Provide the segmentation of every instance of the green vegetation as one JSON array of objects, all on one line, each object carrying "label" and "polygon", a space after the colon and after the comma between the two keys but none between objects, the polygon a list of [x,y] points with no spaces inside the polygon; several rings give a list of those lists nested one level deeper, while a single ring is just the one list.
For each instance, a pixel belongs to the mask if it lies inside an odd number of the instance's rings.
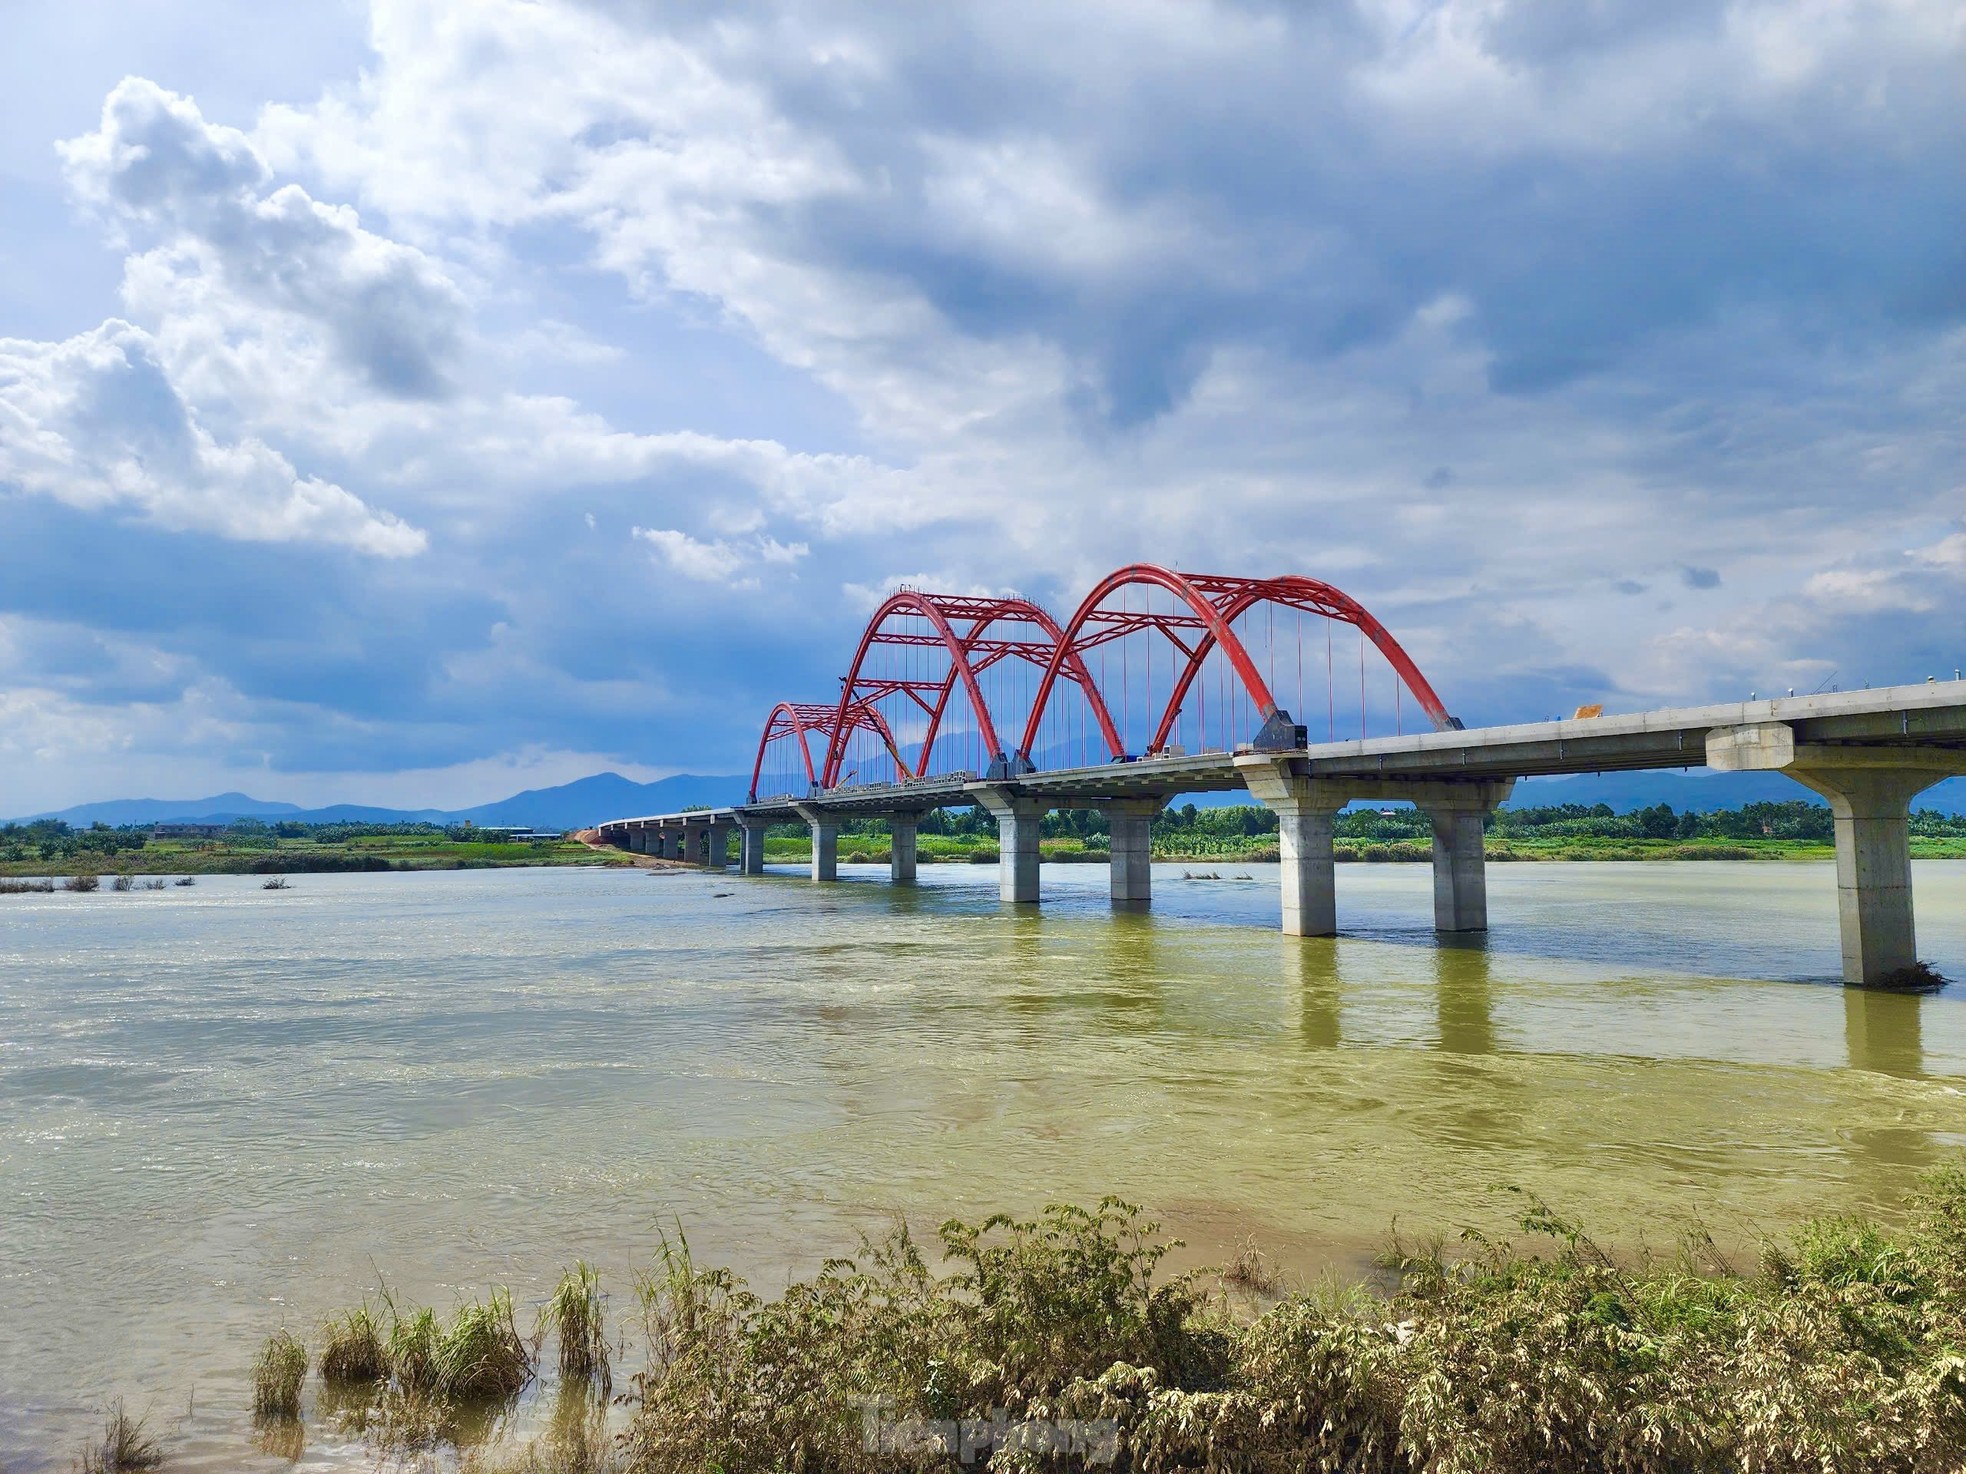
[{"label": "green vegetation", "polygon": [[342,1390],[371,1386],[386,1380],[389,1374],[389,1364],[378,1319],[366,1300],[359,1307],[333,1315],[324,1323],[321,1334],[322,1350],[319,1367],[323,1382],[331,1388]]},{"label": "green vegetation", "polygon": [[604,1311],[597,1270],[582,1260],[565,1273],[541,1312],[538,1331],[540,1345],[549,1333],[557,1340],[559,1373],[564,1381],[595,1381],[605,1388],[610,1382],[610,1355],[604,1327]]},{"label": "green vegetation", "polygon": [[255,1363],[252,1374],[254,1417],[260,1419],[298,1417],[300,1410],[301,1393],[308,1367],[308,1356],[304,1345],[284,1329],[268,1338]]},{"label": "green vegetation", "polygon": [[266,824],[248,819],[212,836],[156,834],[152,825],[75,830],[57,820],[0,826],[0,877],[70,876],[69,889],[93,889],[102,875],[119,877],[114,889],[136,888],[120,877],[143,875],[253,874],[262,875],[545,865],[604,865],[629,863],[625,856],[595,850],[575,840],[516,843],[466,825],[445,827],[432,824]]},{"label": "green vegetation", "polygon": [[[1678,813],[1666,804],[1618,815],[1608,805],[1501,809],[1486,825],[1488,858],[1495,861],[1617,860],[1830,859],[1833,855],[1833,822],[1828,807],[1801,800],[1704,813]],[[1153,825],[1154,856],[1165,861],[1276,861],[1277,818],[1265,807],[1246,805],[1203,808],[1188,804],[1162,811]],[[1431,859],[1432,833],[1427,815],[1409,806],[1342,812],[1335,823],[1335,851],[1339,861],[1416,862]],[[924,816],[918,832],[918,855],[922,862],[988,862],[997,859],[997,822],[980,809],[939,810]],[[1041,850],[1047,862],[1104,862],[1110,839],[1104,816],[1096,809],[1054,811],[1043,820]],[[1925,810],[1912,816],[1912,853],[1918,858],[1966,858],[1966,818]],[[850,863],[884,863],[888,856],[888,827],[882,819],[861,819],[842,825],[841,857]],[[809,857],[809,841],[803,825],[787,825],[769,830],[765,849],[768,860],[787,864]]]},{"label": "green vegetation", "polygon": [[[628,865],[629,856],[568,840],[520,843],[488,838],[470,826],[267,823],[244,821],[213,837],[158,837],[149,826],[73,830],[58,821],[0,826],[0,894],[47,890],[46,877],[66,876],[65,890],[94,891],[107,874],[116,890],[145,889],[126,877],[177,874],[186,885],[198,874],[284,874],[551,865]],[[1830,810],[1818,804],[1797,801],[1707,813],[1677,813],[1665,804],[1619,816],[1606,805],[1502,809],[1487,824],[1489,859],[1497,861],[1599,860],[1827,859],[1833,855]],[[1203,808],[1188,804],[1164,811],[1153,823],[1154,857],[1170,861],[1274,861],[1277,857],[1276,816],[1258,805]],[[1412,862],[1431,858],[1431,831],[1425,815],[1409,807],[1349,810],[1336,821],[1336,854],[1339,861]],[[997,858],[997,822],[980,809],[957,808],[925,814],[918,831],[918,857],[924,863],[993,863]],[[1051,812],[1042,823],[1041,851],[1049,863],[1104,863],[1110,843],[1105,818],[1096,808]],[[1966,858],[1966,818],[1926,810],[1912,816],[1912,850],[1917,858]],[[890,836],[884,819],[857,819],[842,825],[841,857],[849,863],[886,863]],[[804,825],[782,825],[767,832],[766,857],[774,863],[795,863],[811,853]]]},{"label": "green vegetation", "polygon": [[82,1474],[133,1474],[158,1468],[165,1461],[161,1448],[145,1431],[144,1418],[130,1419],[122,1402],[117,1400],[107,1418],[105,1428],[100,1440],[90,1442],[83,1450],[77,1464]]},{"label": "green vegetation", "polygon": [[[523,1450],[466,1450],[459,1466],[476,1474],[703,1474],[794,1470],[894,1474],[978,1463],[1019,1474],[1104,1467],[1144,1474],[1184,1471],[1565,1474],[1578,1469],[1640,1474],[1944,1474],[1966,1453],[1966,1170],[1954,1164],[1929,1174],[1902,1225],[1846,1216],[1812,1222],[1743,1270],[1696,1230],[1669,1256],[1618,1257],[1533,1197],[1518,1195],[1521,1242],[1464,1230],[1457,1249],[1392,1240],[1380,1261],[1384,1281],[1284,1292],[1251,1248],[1216,1275],[1162,1273],[1171,1242],[1137,1209],[1119,1201],[943,1225],[932,1248],[900,1228],[768,1300],[666,1236],[638,1287],[642,1366],[622,1401],[627,1421],[610,1439],[584,1380],[568,1379],[548,1436]],[[555,1295],[600,1340],[598,1281],[581,1265]],[[460,1424],[389,1416],[363,1424],[380,1445]]]}]

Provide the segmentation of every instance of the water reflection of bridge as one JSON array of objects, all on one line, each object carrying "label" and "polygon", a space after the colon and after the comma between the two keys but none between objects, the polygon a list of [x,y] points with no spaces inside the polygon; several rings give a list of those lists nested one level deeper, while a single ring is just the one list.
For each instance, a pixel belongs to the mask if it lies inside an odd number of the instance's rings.
[{"label": "water reflection of bridge", "polygon": [[[1908,805],[1923,789],[1966,769],[1966,684],[1945,683],[1465,730],[1390,633],[1344,593],[1311,579],[1202,577],[1136,564],[1107,577],[1063,624],[1028,601],[897,591],[871,618],[835,703],[779,703],[761,734],[749,802],[735,807],[610,820],[601,836],[625,848],[722,868],[736,830],[745,874],[762,873],[767,827],[801,823],[812,837],[811,878],[835,880],[842,822],[879,816],[891,830],[890,878],[913,881],[921,816],[946,805],[979,805],[999,822],[1001,898],[1011,904],[1039,901],[1039,824],[1052,809],[1102,809],[1110,832],[1110,895],[1117,908],[1149,905],[1152,817],[1176,795],[1242,789],[1278,816],[1283,930],[1296,936],[1336,933],[1334,822],[1351,801],[1409,800],[1432,819],[1435,929],[1445,937],[1487,930],[1483,822],[1522,776],[1697,767],[1783,772],[1827,799],[1834,813],[1844,978],[1853,984],[1887,983],[1916,964]],[[1357,631],[1359,739],[1337,739],[1340,692],[1333,625]],[[1329,741],[1316,742],[1280,699],[1293,668],[1298,712],[1322,709]],[[1374,705],[1369,670],[1386,676],[1388,697]],[[1403,732],[1408,701],[1428,729]],[[1372,718],[1393,726],[1392,735],[1366,735]]]}]

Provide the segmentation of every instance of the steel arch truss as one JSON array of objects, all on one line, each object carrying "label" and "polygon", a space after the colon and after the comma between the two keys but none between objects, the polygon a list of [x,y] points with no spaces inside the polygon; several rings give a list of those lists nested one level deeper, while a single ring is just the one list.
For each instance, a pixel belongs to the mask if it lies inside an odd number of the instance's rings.
[{"label": "steel arch truss", "polygon": [[760,739],[749,791],[750,801],[756,802],[763,766],[772,742],[790,740],[795,743],[806,775],[809,789],[819,787],[820,768],[815,765],[810,737],[817,736],[825,740],[820,761],[823,765],[835,744],[842,723],[847,733],[868,729],[881,738],[900,766],[903,760],[890,728],[878,710],[858,704],[846,710],[834,705],[781,702],[772,710]]},{"label": "steel arch truss", "polygon": [[[1254,703],[1264,724],[1253,745],[1259,748],[1295,748],[1303,743],[1302,731],[1278,705],[1256,663],[1232,626],[1244,613],[1264,602],[1319,615],[1357,627],[1379,650],[1438,730],[1458,725],[1405,650],[1364,607],[1330,584],[1294,575],[1263,579],[1177,573],[1152,564],[1133,564],[1113,572],[1088,594],[1068,623],[1031,706],[1018,754],[1027,762],[1058,677],[1069,663],[1084,671],[1086,654],[1099,646],[1145,630],[1155,631],[1186,658],[1147,747],[1150,754],[1166,748],[1188,693],[1209,656],[1219,648]],[[1109,598],[1127,587],[1160,588],[1175,596],[1177,608],[1166,612],[1106,607]],[[1109,721],[1103,725],[1113,758],[1127,756]]]},{"label": "steel arch truss", "polygon": [[[1026,755],[1008,753],[999,735],[997,717],[990,709],[979,678],[1002,661],[1017,659],[1047,673],[1047,688],[1061,678],[1079,686],[1109,744],[1119,741],[1111,716],[1083,661],[1062,647],[1063,633],[1049,612],[1025,599],[944,595],[904,589],[890,596],[870,620],[844,682],[830,750],[819,782],[827,788],[839,783],[851,729],[844,719],[850,708],[874,709],[877,703],[899,694],[918,709],[926,724],[912,776],[926,777],[954,690],[961,685],[989,760],[989,777],[1030,768]],[[940,649],[949,657],[946,670],[904,677],[869,672],[869,654],[880,647]],[[1035,625],[1041,637],[1018,636],[1004,626]],[[910,771],[889,739],[899,773]]]}]

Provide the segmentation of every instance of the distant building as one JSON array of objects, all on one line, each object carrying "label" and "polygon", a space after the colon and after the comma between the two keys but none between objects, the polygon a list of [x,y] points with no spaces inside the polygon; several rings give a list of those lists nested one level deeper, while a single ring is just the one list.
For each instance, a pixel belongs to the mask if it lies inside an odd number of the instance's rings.
[{"label": "distant building", "polygon": [[209,839],[224,835],[232,826],[222,823],[176,822],[162,822],[154,825],[151,831],[151,839],[181,839],[188,838]]}]

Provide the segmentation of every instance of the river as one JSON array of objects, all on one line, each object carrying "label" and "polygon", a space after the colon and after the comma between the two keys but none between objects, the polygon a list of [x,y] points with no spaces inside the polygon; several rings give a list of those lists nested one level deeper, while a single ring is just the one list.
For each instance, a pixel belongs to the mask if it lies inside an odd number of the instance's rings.
[{"label": "river", "polygon": [[[1046,866],[1041,912],[1001,911],[993,866],[925,866],[917,888],[888,887],[883,869],[843,867],[843,884],[622,870],[527,870],[296,877],[284,893],[235,877],[157,892],[0,896],[0,1470],[62,1469],[110,1396],[148,1414],[182,1469],[246,1467],[246,1370],[261,1338],[283,1323],[301,1332],[378,1282],[447,1307],[458,1290],[509,1284],[525,1315],[576,1255],[598,1261],[620,1307],[660,1228],[681,1226],[700,1260],[733,1264],[768,1291],[902,1214],[915,1224],[1117,1193],[1150,1206],[1206,1260],[1252,1239],[1296,1277],[1359,1269],[1395,1217],[1412,1229],[1507,1224],[1507,1183],[1534,1191],[1608,1240],[1666,1247],[1695,1214],[1722,1241],[1744,1244],[1811,1213],[1897,1205],[1920,1169],[1966,1146],[1966,987],[1923,998],[1856,993],[1838,986],[1833,870],[1819,863],[1529,864],[1490,867],[1492,932],[1481,946],[1435,946],[1427,866],[1341,867],[1339,939],[1279,936],[1274,865],[1156,866],[1153,916],[1109,914],[1103,866]],[[1921,950],[1943,973],[1966,977],[1966,861],[1916,865]],[[315,1433],[304,1467],[358,1466],[357,1452]]]}]

